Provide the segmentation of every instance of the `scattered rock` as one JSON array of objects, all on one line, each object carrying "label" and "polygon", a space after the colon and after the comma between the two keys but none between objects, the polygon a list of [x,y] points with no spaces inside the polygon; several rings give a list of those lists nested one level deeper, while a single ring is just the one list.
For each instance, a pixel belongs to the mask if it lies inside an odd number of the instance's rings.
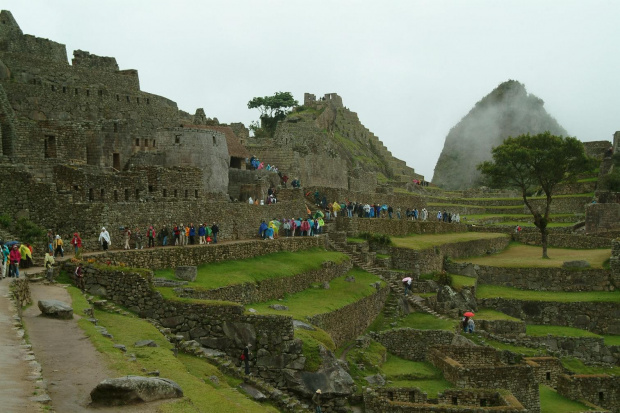
[{"label": "scattered rock", "polygon": [[257,310],[253,308],[250,308],[247,310],[251,313],[256,313],[257,311]]},{"label": "scattered rock", "polygon": [[213,383],[217,385],[219,385],[220,382],[218,377],[214,375],[213,375],[209,377],[209,380]]},{"label": "scattered rock", "polygon": [[564,261],[562,267],[565,268],[589,268],[590,266],[589,262],[584,260],[575,260],[571,261]]},{"label": "scattered rock", "polygon": [[355,277],[353,276],[347,276],[345,279],[346,282],[356,282]]},{"label": "scattered rock", "polygon": [[73,319],[73,308],[69,305],[61,301],[55,300],[38,300],[38,306],[41,311],[43,315],[54,318],[65,319]]},{"label": "scattered rock", "polygon": [[288,306],[277,304],[273,304],[268,307],[276,310],[289,310]]},{"label": "scattered rock", "polygon": [[49,395],[47,394],[41,394],[43,395],[39,395],[31,397],[30,396],[30,401],[31,401],[47,405],[48,404],[51,402],[51,399]]},{"label": "scattered rock", "polygon": [[384,377],[379,374],[375,374],[375,375],[365,377],[364,379],[371,385],[376,385],[381,386],[385,385],[386,382]]},{"label": "scattered rock", "polygon": [[262,401],[267,399],[267,396],[261,392],[256,388],[246,383],[241,383],[239,387],[247,394],[251,397],[256,401]]},{"label": "scattered rock", "polygon": [[216,349],[208,348],[204,348],[202,349],[203,353],[207,356],[214,357],[221,357],[226,356],[226,353]]},{"label": "scattered rock", "polygon": [[183,396],[183,392],[179,385],[173,381],[165,378],[146,377],[138,376],[126,376],[126,377],[107,379],[98,384],[90,393],[93,404],[109,406],[114,406],[138,403],[171,398],[178,398]]},{"label": "scattered rock", "polygon": [[126,352],[127,350],[125,345],[119,344],[115,344],[113,347],[118,349],[122,351],[122,352]]},{"label": "scattered rock", "polygon": [[323,289],[327,290],[331,288],[330,287],[329,281],[328,283],[327,281],[322,284],[322,289]]},{"label": "scattered rock", "polygon": [[316,329],[311,325],[298,320],[293,320],[293,324],[295,329],[299,328],[311,331],[315,331]]},{"label": "scattered rock", "polygon": [[140,340],[135,343],[135,347],[158,347],[158,345],[152,340]]}]

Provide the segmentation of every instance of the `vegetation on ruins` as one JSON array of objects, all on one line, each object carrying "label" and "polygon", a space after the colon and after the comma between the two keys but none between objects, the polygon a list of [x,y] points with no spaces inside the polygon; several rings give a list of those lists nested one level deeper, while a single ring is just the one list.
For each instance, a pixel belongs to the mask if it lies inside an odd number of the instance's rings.
[{"label": "vegetation on ruins", "polygon": [[599,185],[600,189],[612,191],[616,192],[620,192],[620,153],[617,153],[612,156],[613,162],[613,168],[609,174],[607,174],[600,179]]},{"label": "vegetation on ruins", "polygon": [[248,109],[258,109],[260,112],[261,126],[254,123],[249,127],[258,137],[266,132],[269,137],[273,137],[278,121],[283,120],[293,107],[298,106],[298,101],[296,101],[290,92],[276,92],[273,96],[255,97],[247,103]]},{"label": "vegetation on ruins", "polygon": [[[477,169],[487,178],[491,187],[498,188],[516,188],[520,190],[524,203],[534,217],[534,224],[541,231],[542,257],[547,259],[548,228],[549,218],[554,191],[560,182],[574,178],[578,174],[591,170],[594,166],[593,161],[586,156],[582,143],[575,138],[556,136],[548,132],[535,135],[527,134],[508,138],[500,145],[492,149],[493,161],[486,161],[478,165]],[[538,187],[544,194],[544,204],[542,212],[539,207],[532,202],[531,195]]]},{"label": "vegetation on ruins", "polygon": [[501,238],[508,238],[507,234],[498,233],[468,232],[460,232],[456,233],[434,234],[426,234],[422,235],[418,234],[411,234],[406,237],[393,237],[392,242],[394,246],[401,248],[419,249],[421,250],[435,247],[443,244],[463,242],[486,239]]},{"label": "vegetation on ruins", "polygon": [[9,214],[3,213],[5,214],[0,215],[0,227],[15,235],[18,239],[20,241],[31,244],[45,244],[46,242],[45,236],[46,231],[28,218],[22,217],[14,221]]},{"label": "vegetation on ruins", "polygon": [[539,388],[541,411],[541,413],[550,413],[563,412],[567,413],[574,412],[581,412],[595,409],[587,406],[579,402],[568,399],[557,393],[558,392],[549,387],[544,385],[540,385]]}]

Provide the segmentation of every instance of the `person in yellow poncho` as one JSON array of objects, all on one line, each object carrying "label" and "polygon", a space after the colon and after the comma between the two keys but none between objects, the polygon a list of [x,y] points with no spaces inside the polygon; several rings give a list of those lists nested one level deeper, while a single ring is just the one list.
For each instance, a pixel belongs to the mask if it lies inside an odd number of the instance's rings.
[{"label": "person in yellow poncho", "polygon": [[335,200],[332,204],[333,211],[334,215],[334,218],[337,218],[338,214],[338,213],[341,209],[341,208],[340,204],[336,201]]},{"label": "person in yellow poncho", "polygon": [[273,229],[274,235],[274,239],[277,238],[278,238],[279,228],[279,221],[277,224],[275,220],[273,220],[269,222],[268,228],[269,228]]},{"label": "person in yellow poncho", "polygon": [[23,268],[28,268],[32,266],[32,253],[28,245],[24,243],[23,242],[19,248],[19,251],[21,255],[20,267]]}]

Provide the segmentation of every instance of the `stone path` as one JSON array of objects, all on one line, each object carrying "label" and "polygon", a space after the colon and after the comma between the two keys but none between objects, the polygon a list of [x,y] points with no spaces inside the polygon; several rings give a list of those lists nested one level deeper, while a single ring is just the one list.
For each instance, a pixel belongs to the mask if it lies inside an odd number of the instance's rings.
[{"label": "stone path", "polygon": [[24,340],[18,334],[18,329],[15,325],[16,321],[16,314],[13,304],[9,298],[9,278],[0,281],[0,404],[2,412],[11,413],[30,413],[40,411],[40,405],[30,400],[36,390],[34,380],[28,379],[32,374],[34,368],[27,359],[30,358],[29,349]]}]

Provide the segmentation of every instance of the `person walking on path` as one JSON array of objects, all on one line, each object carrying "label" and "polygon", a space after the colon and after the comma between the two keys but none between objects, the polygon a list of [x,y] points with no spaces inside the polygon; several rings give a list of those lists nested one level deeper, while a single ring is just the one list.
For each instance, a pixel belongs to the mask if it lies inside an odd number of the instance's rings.
[{"label": "person walking on path", "polygon": [[79,257],[79,250],[82,246],[82,241],[80,237],[78,232],[75,232],[71,241],[72,246],[73,244],[74,250],[74,255],[76,258]]},{"label": "person walking on path", "polygon": [[9,277],[19,278],[19,266],[21,259],[21,255],[18,248],[18,244],[14,244],[9,256],[10,265],[9,270]]},{"label": "person walking on path", "polygon": [[154,248],[155,246],[155,242],[156,232],[154,229],[152,225],[151,225],[147,231],[148,243],[148,248]]},{"label": "person walking on path", "polygon": [[130,229],[128,226],[125,228],[124,237],[124,243],[125,241],[124,248],[125,250],[129,250],[130,248],[129,241],[130,243],[131,236],[132,234]]},{"label": "person walking on path", "polygon": [[111,241],[109,232],[107,231],[105,227],[102,227],[102,229],[98,239],[101,244],[104,251],[107,251],[108,249],[111,245]]},{"label": "person walking on path", "polygon": [[315,407],[315,412],[317,413],[321,413],[321,390],[319,389],[317,389],[312,398],[312,402]]},{"label": "person walking on path", "polygon": [[218,241],[217,240],[217,235],[219,231],[219,229],[218,225],[214,222],[211,228],[211,230],[213,237],[213,242],[215,245]]},{"label": "person walking on path", "polygon": [[52,254],[54,251],[53,246],[54,240],[54,236],[52,230],[48,230],[47,235],[47,240],[49,253]]},{"label": "person walking on path", "polygon": [[64,257],[63,241],[60,235],[56,235],[55,245],[54,255],[53,253],[54,258],[59,255],[62,257]]},{"label": "person walking on path", "polygon": [[243,361],[245,366],[245,374],[247,375],[251,375],[249,365],[249,360],[251,352],[250,351],[251,344],[249,342],[246,347],[244,347],[242,358]]},{"label": "person walking on path", "polygon": [[76,286],[77,287],[83,292],[85,291],[84,278],[83,264],[81,262],[76,268],[75,272],[75,276]]},{"label": "person walking on path", "polygon": [[5,269],[7,265],[8,254],[5,250],[4,242],[0,240],[0,279],[6,278],[5,277]]},{"label": "person walking on path", "polygon": [[46,252],[44,260],[44,266],[46,269],[46,277],[49,282],[53,282],[53,275],[54,273],[53,266],[55,262],[54,257],[48,252]]}]

